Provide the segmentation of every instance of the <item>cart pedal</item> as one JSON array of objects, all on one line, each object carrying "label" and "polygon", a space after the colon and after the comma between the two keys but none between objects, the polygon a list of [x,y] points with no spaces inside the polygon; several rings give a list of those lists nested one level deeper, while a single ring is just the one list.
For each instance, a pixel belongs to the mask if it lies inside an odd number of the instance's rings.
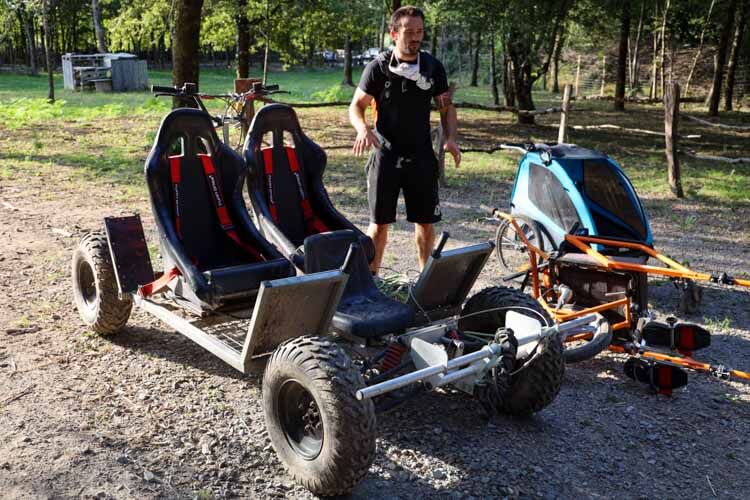
[{"label": "cart pedal", "polygon": [[686,356],[691,356],[693,351],[707,347],[711,344],[711,334],[705,329],[693,323],[679,323],[673,324],[657,322],[649,322],[642,328],[642,337],[648,346],[656,346],[667,347],[680,353]]},{"label": "cart pedal", "polygon": [[673,390],[687,385],[688,378],[686,371],[676,366],[664,363],[633,357],[628,360],[624,366],[624,371],[627,376],[636,381],[648,384],[652,390],[659,394],[671,395]]}]

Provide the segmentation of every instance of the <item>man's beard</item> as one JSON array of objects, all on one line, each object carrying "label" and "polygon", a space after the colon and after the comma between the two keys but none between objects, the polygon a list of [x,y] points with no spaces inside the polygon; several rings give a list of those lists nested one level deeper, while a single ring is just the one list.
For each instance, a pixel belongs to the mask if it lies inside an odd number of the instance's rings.
[{"label": "man's beard", "polygon": [[406,43],[402,45],[401,51],[403,55],[412,56],[416,56],[419,52],[421,44],[421,43],[414,44],[413,46],[410,44]]}]

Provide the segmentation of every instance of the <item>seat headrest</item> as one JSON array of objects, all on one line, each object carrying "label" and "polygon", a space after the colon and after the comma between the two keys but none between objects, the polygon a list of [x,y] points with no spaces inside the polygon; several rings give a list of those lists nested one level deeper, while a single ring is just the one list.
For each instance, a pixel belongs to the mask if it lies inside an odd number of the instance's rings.
[{"label": "seat headrest", "polygon": [[296,114],[293,108],[287,105],[277,103],[273,103],[262,107],[255,115],[251,124],[247,138],[248,143],[252,140],[255,144],[260,144],[263,135],[269,132],[278,133],[282,131],[288,131],[297,137],[304,137]]},{"label": "seat headrest", "polygon": [[172,145],[176,137],[183,136],[186,140],[184,154],[192,155],[202,151],[197,149],[196,138],[205,139],[213,152],[220,149],[220,142],[210,116],[205,111],[189,108],[178,108],[167,114],[162,121],[153,145],[163,151],[167,151],[170,145]]}]

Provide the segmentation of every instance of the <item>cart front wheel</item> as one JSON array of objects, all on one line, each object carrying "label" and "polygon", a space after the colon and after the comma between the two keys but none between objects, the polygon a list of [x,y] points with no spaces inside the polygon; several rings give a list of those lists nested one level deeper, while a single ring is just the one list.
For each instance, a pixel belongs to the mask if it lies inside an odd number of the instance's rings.
[{"label": "cart front wheel", "polygon": [[305,336],[289,340],[278,347],[269,360],[263,380],[263,399],[266,423],[273,447],[290,474],[296,481],[317,495],[346,495],[366,476],[375,454],[375,416],[373,404],[370,400],[358,401],[355,396],[356,391],[364,387],[362,376],[342,349],[330,340],[318,337]]},{"label": "cart front wheel", "polygon": [[100,335],[109,335],[115,333],[125,326],[129,318],[132,308],[132,300],[130,296],[120,297],[106,237],[102,232],[92,232],[85,235],[80,242],[73,255],[71,271],[74,301],[80,315],[86,325]]}]

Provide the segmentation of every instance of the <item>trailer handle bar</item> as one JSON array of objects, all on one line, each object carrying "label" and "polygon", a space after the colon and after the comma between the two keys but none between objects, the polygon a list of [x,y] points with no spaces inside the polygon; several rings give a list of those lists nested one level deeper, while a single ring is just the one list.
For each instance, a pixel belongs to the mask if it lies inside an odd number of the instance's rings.
[{"label": "trailer handle bar", "polygon": [[[494,343],[485,346],[479,350],[450,360],[446,363],[430,366],[356,391],[356,399],[361,400],[370,399],[437,375],[446,374],[435,386],[444,385],[472,375],[484,369],[487,365],[477,364],[460,370],[456,369],[474,362],[486,359],[495,360],[504,353],[499,345]],[[578,328],[597,319],[595,314],[589,315],[542,329],[534,335],[530,335],[523,338],[523,344],[538,341],[544,338]]]}]

